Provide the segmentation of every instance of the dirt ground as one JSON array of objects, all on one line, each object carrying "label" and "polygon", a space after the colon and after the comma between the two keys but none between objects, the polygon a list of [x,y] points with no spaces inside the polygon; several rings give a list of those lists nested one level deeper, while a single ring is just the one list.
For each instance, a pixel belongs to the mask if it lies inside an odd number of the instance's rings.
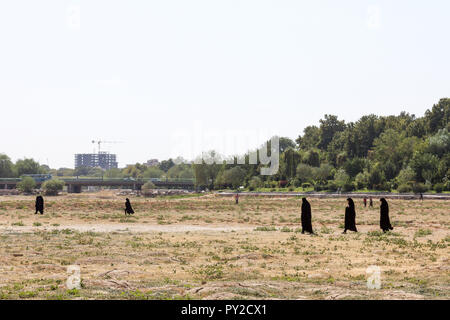
[{"label": "dirt ground", "polygon": [[[438,200],[389,200],[391,221],[395,230],[384,235],[379,228],[379,201],[374,199],[375,208],[364,208],[361,200],[355,200],[356,204],[358,233],[342,234],[346,199],[309,199],[312,207],[313,225],[317,235],[303,235],[300,231],[300,198],[287,198],[241,197],[239,205],[235,205],[233,199],[215,195],[155,198],[130,198],[136,213],[132,216],[124,216],[124,197],[105,192],[91,194],[67,195],[46,198],[46,210],[44,215],[34,215],[34,198],[30,196],[0,196],[0,299],[450,299],[450,201]],[[66,286],[69,265],[78,265],[81,270],[81,288],[69,290]],[[367,282],[369,265],[381,268],[381,289],[368,289]]]}]

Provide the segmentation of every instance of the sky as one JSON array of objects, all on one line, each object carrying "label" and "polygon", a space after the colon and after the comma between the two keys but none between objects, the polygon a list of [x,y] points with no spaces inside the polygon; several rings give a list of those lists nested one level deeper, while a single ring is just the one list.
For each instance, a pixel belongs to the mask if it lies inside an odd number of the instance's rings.
[{"label": "sky", "polygon": [[167,0],[161,1],[65,0],[17,0],[0,2],[0,152],[5,153],[14,160],[30,157],[54,168],[74,166],[74,154],[98,151],[92,140],[118,141],[122,143],[102,144],[102,150],[117,153],[120,167],[154,158],[162,160],[180,155],[191,160],[203,150],[215,149],[226,155],[239,153],[258,146],[274,134],[295,139],[307,125],[317,125],[324,114],[334,114],[347,121],[355,121],[365,114],[390,115],[405,111],[420,116],[441,98],[450,96],[450,18],[450,1],[446,0],[372,0],[314,0],[306,1],[284,0]]}]

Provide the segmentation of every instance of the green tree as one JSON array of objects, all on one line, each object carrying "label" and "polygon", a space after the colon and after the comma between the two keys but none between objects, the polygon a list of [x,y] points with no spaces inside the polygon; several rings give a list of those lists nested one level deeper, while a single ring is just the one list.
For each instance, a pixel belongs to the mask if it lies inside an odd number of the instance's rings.
[{"label": "green tree", "polygon": [[313,173],[314,171],[313,167],[307,164],[300,163],[302,164],[299,164],[296,170],[296,175],[300,182],[303,183],[311,182],[313,177]]},{"label": "green tree", "polygon": [[167,171],[174,166],[176,165],[172,159],[167,159],[169,160],[164,160],[158,165],[159,169],[160,169],[165,172],[169,172]]},{"label": "green tree", "polygon": [[450,152],[450,133],[445,127],[444,129],[440,129],[435,135],[431,136],[428,140],[428,146],[427,151],[432,154],[437,155],[435,156],[441,157],[445,154]]},{"label": "green tree", "polygon": [[152,167],[148,167],[143,173],[143,177],[146,179],[155,178],[160,178],[164,176],[165,174],[165,172],[157,167],[155,166],[150,166]]},{"label": "green tree", "polygon": [[252,190],[258,189],[258,188],[262,187],[263,183],[260,177],[255,176],[251,178],[249,182],[249,188]]},{"label": "green tree", "polygon": [[17,185],[17,189],[25,193],[30,193],[35,189],[36,185],[36,184],[35,180],[31,177],[27,176],[23,176],[21,179],[21,180]]},{"label": "green tree", "polygon": [[293,149],[291,148],[286,149],[280,158],[280,174],[283,176],[287,179],[291,179],[295,177],[296,169],[301,160],[301,157],[299,153]]},{"label": "green tree", "polygon": [[432,109],[425,112],[425,117],[427,125],[428,132],[432,134],[436,132],[440,129],[447,128],[450,121],[450,98],[443,98],[437,104],[433,105]]},{"label": "green tree", "polygon": [[325,150],[327,149],[328,145],[332,140],[335,134],[338,132],[344,131],[346,127],[345,121],[339,121],[337,116],[333,115],[328,115],[326,114],[323,119],[320,120],[320,140],[318,145],[320,149]]},{"label": "green tree", "polygon": [[[425,182],[426,180],[431,178],[433,180],[434,177],[433,172],[436,173],[439,165],[439,160],[437,156],[427,153],[415,152],[413,157],[410,162],[410,166],[415,174],[415,181],[420,182]],[[431,177],[429,176],[431,171]],[[432,182],[434,181],[429,181]]]},{"label": "green tree", "polygon": [[116,168],[110,168],[112,169],[107,170],[104,172],[104,176],[105,178],[116,179],[121,178],[123,177],[122,172],[120,169]]},{"label": "green tree", "polygon": [[350,183],[350,176],[346,173],[344,169],[338,169],[340,170],[336,171],[334,179],[335,182],[338,187],[343,188],[348,184]]},{"label": "green tree", "polygon": [[42,189],[44,190],[44,194],[47,195],[55,196],[58,195],[59,192],[62,191],[65,184],[63,181],[57,179],[54,179],[46,181],[42,184]]},{"label": "green tree", "polygon": [[11,178],[17,176],[17,173],[15,169],[14,165],[9,157],[5,154],[0,154],[0,177],[3,178]]},{"label": "green tree", "polygon": [[365,169],[365,171],[358,173],[355,178],[355,182],[358,189],[364,189],[368,187],[369,183],[369,174]]},{"label": "green tree", "polygon": [[313,179],[317,182],[321,184],[326,184],[327,181],[333,177],[333,172],[334,168],[331,165],[327,164],[323,164],[319,167],[313,169]]},{"label": "green tree", "polygon": [[236,166],[232,168],[224,171],[223,174],[223,180],[226,185],[231,185],[235,190],[244,184],[244,179],[246,174],[244,170],[239,166]]},{"label": "green tree", "polygon": [[18,160],[15,165],[17,172],[18,175],[21,176],[25,174],[38,174],[45,173],[42,169],[39,163],[35,161],[32,159],[25,158],[25,159]]},{"label": "green tree", "polygon": [[303,136],[299,136],[296,140],[296,142],[298,145],[300,149],[312,149],[318,147],[318,145],[320,141],[320,129],[316,126],[309,126],[305,128],[303,132]]}]

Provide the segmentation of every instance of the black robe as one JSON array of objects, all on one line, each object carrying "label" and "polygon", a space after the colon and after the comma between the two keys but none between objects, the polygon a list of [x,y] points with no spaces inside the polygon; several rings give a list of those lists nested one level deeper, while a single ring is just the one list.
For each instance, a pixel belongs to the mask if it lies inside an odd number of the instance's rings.
[{"label": "black robe", "polygon": [[127,199],[125,203],[126,208],[125,209],[125,214],[134,214],[134,210],[132,208],[130,201]]},{"label": "black robe", "polygon": [[385,199],[381,199],[380,212],[380,228],[385,232],[389,230],[393,230],[393,228],[390,222],[389,213],[389,207],[387,202]]},{"label": "black robe", "polygon": [[313,232],[311,218],[312,218],[311,211],[311,207],[309,202],[304,198],[301,200],[303,201],[301,209],[301,215],[302,229],[302,233],[307,232],[312,234]]},{"label": "black robe", "polygon": [[348,230],[352,231],[357,232],[356,224],[355,220],[356,218],[356,214],[354,206],[354,204],[346,207],[345,212],[345,228],[344,232]]},{"label": "black robe", "polygon": [[35,213],[36,214],[39,212],[41,214],[45,213],[44,212],[44,200],[42,196],[37,196],[36,198],[35,207],[36,210]]}]

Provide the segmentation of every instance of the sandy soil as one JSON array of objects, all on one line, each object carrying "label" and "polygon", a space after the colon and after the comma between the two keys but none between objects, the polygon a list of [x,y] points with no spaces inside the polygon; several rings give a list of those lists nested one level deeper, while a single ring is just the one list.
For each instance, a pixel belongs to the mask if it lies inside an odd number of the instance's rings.
[{"label": "sandy soil", "polygon": [[[136,214],[127,218],[123,213],[123,198],[110,193],[99,193],[46,197],[46,210],[44,215],[34,215],[32,197],[20,196],[0,196],[0,299],[273,299],[448,299],[450,295],[450,201],[440,200],[413,201],[401,200],[390,200],[391,221],[395,230],[386,234],[379,233],[379,213],[377,200],[374,208],[363,208],[361,201],[356,200],[358,233],[342,234],[345,199],[311,199],[315,236],[300,234],[300,200],[295,198],[242,198],[238,206],[232,199],[212,196],[176,198],[131,198]],[[78,290],[67,290],[67,267],[71,265],[78,265],[81,270],[82,287]],[[366,269],[373,264],[381,268],[381,290],[368,290]]]}]

